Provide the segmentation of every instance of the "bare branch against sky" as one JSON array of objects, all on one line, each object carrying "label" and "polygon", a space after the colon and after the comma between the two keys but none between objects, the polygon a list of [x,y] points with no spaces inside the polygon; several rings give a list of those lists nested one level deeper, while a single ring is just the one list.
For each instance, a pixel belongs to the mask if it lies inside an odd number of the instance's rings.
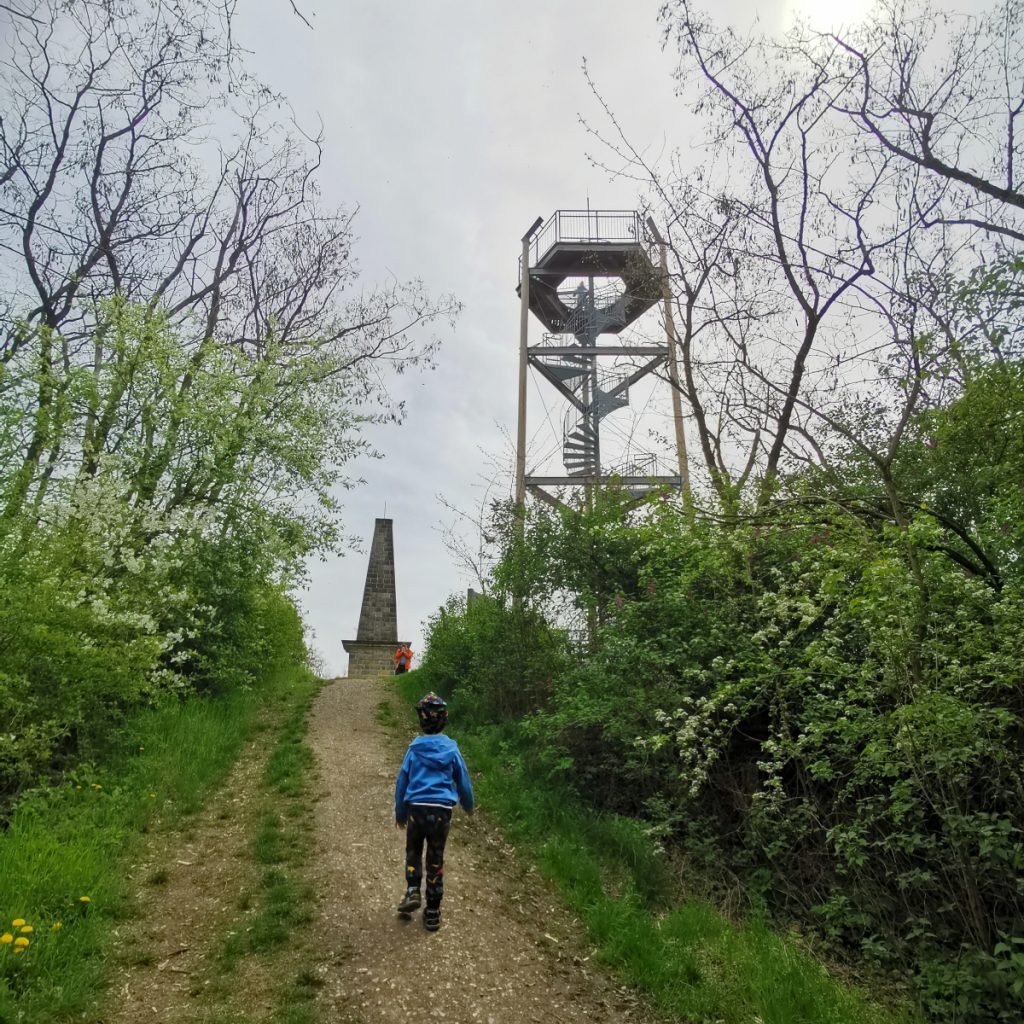
[{"label": "bare branch against sky", "polygon": [[[358,210],[350,229],[362,279],[367,285],[420,278],[429,294],[454,294],[466,307],[455,337],[442,348],[433,374],[400,376],[390,390],[394,401],[405,403],[405,426],[370,425],[368,438],[386,457],[357,467],[364,485],[341,495],[347,529],[367,539],[383,510],[395,520],[399,629],[421,646],[421,624],[444,599],[467,584],[435,528],[447,518],[434,496],[441,492],[459,509],[475,508],[483,450],[501,449],[501,426],[514,422],[518,313],[515,291],[518,241],[535,216],[564,207],[633,208],[637,201],[635,184],[612,178],[586,156],[593,146],[578,118],[600,118],[601,111],[580,69],[583,58],[601,94],[622,119],[639,151],[656,166],[675,152],[697,164],[703,157],[690,108],[676,96],[675,55],[663,51],[658,15],[663,0],[606,0],[569,4],[402,0],[379,4],[313,4],[312,0],[252,0],[237,7],[232,37],[273,92],[286,96],[299,127],[321,140],[316,185],[326,208]],[[354,635],[365,567],[363,555],[314,564],[303,605],[332,672],[344,671],[341,637]],[[717,18],[745,32],[756,17],[763,28],[780,28],[795,17],[820,18],[825,31],[863,15],[865,0],[826,4],[821,0],[724,0],[715,6]],[[537,452],[552,446],[551,426],[561,413],[536,389],[529,394],[531,432]],[[647,408],[652,431],[671,434],[669,411],[653,400]],[[8,32],[18,0],[0,3],[0,33]],[[623,435],[642,428],[621,412]],[[218,129],[215,112],[209,113],[211,135]]]},{"label": "bare branch against sky", "polygon": [[[703,158],[690,107],[676,96],[675,55],[663,51],[658,16],[662,0],[598,0],[585,4],[417,2],[349,6],[297,4],[317,25],[314,34],[297,18],[281,18],[279,0],[255,0],[241,13],[238,38],[253,54],[273,87],[287,94],[300,117],[323,119],[323,191],[334,202],[358,203],[358,250],[365,278],[422,276],[432,293],[453,292],[466,306],[455,338],[441,350],[434,374],[399,380],[394,397],[406,401],[407,423],[400,428],[375,430],[372,439],[386,457],[363,468],[366,485],[344,495],[347,527],[367,539],[384,508],[395,521],[400,631],[420,641],[422,622],[451,594],[471,582],[446,550],[438,527],[451,519],[434,497],[440,492],[459,509],[476,508],[483,450],[501,450],[500,425],[514,424],[518,313],[515,289],[518,240],[536,215],[564,207],[633,208],[638,189],[590,163],[593,142],[577,118],[600,119],[601,112],[580,69],[585,57],[592,79],[649,161],[667,161],[674,148],[695,164]],[[314,567],[304,605],[333,671],[345,670],[340,638],[354,633],[365,561],[359,554]],[[716,17],[745,33],[757,19],[761,28],[780,30],[798,16],[832,30],[863,16],[867,1],[774,0],[752,4],[729,0],[716,5]],[[531,388],[528,401],[535,452],[558,447],[551,427],[562,415],[552,396]],[[670,409],[641,398],[634,408],[648,406],[645,420],[634,423],[628,410],[618,413],[623,436],[635,430],[671,434]]]}]

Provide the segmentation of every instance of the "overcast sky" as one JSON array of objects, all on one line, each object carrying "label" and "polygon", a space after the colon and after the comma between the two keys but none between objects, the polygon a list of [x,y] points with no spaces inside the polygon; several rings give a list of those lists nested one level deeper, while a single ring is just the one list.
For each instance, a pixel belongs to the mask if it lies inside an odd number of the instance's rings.
[{"label": "overcast sky", "polygon": [[[600,124],[600,112],[580,69],[586,57],[592,76],[636,141],[655,152],[696,139],[686,105],[673,97],[672,55],[661,51],[657,15],[662,0],[399,0],[350,2],[298,0],[314,30],[291,14],[287,0],[242,0],[238,40],[254,52],[253,68],[271,85],[288,96],[302,125],[315,129],[321,119],[326,145],[320,183],[328,202],[358,206],[359,258],[366,284],[392,274],[401,280],[420,276],[434,293],[453,292],[466,306],[457,330],[446,338],[435,372],[396,378],[393,394],[408,403],[405,425],[373,429],[371,437],[386,458],[354,467],[367,483],[344,496],[346,528],[370,542],[375,516],[394,519],[400,636],[422,653],[424,622],[447,597],[468,585],[443,544],[440,527],[453,518],[436,499],[439,493],[467,511],[478,506],[490,468],[483,452],[502,453],[505,431],[514,437],[519,317],[515,287],[520,238],[536,217],[563,208],[634,208],[635,191],[590,164],[594,144],[578,121],[581,115]],[[302,596],[303,609],[331,673],[344,674],[348,661],[340,642],[356,634],[366,563],[365,553],[312,564],[310,586]],[[863,0],[775,0],[756,4],[718,0],[715,14],[744,30],[756,16],[764,27],[781,28],[797,13],[849,22],[863,12]],[[550,385],[530,383],[529,431],[541,446],[548,440],[542,397],[556,408]],[[531,322],[531,343],[539,334],[539,324]]]}]

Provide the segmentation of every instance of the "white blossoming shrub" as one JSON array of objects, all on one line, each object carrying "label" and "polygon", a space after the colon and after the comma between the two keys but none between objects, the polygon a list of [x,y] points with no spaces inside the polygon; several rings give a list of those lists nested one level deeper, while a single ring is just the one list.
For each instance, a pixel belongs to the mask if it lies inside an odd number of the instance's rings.
[{"label": "white blossoming shrub", "polygon": [[[0,800],[55,772],[103,741],[122,716],[136,706],[195,692],[221,692],[256,683],[282,661],[300,661],[305,655],[302,624],[288,595],[310,551],[337,546],[337,506],[331,495],[345,461],[363,448],[346,407],[342,374],[330,352],[318,346],[296,351],[267,340],[257,355],[207,342],[187,347],[159,311],[118,302],[105,304],[104,342],[109,356],[100,365],[39,363],[40,348],[24,347],[0,377],[0,578]],[[49,337],[43,350],[58,352],[57,338]],[[32,437],[43,438],[42,450],[32,449]]]}]

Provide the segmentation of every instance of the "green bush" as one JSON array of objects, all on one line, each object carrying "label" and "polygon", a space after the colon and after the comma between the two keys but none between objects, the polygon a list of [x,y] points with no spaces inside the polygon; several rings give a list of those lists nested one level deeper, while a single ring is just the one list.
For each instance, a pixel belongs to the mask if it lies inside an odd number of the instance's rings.
[{"label": "green bush", "polygon": [[305,660],[301,621],[288,595],[308,552],[333,545],[336,507],[328,492],[344,460],[360,447],[332,374],[324,375],[324,352],[284,355],[270,338],[262,360],[211,339],[192,347],[155,304],[132,305],[121,298],[98,302],[93,357],[83,363],[52,330],[33,332],[0,371],[0,658],[0,810],[10,805],[24,788],[61,775],[133,710],[192,693],[226,693]]},{"label": "green bush", "polygon": [[[237,574],[217,582],[209,572],[203,587],[182,585],[180,561],[160,555],[138,560],[136,573],[113,573],[109,582],[98,576],[88,553],[88,530],[49,533],[15,555],[0,542],[0,571],[6,583],[0,591],[0,791],[0,806],[10,803],[22,789],[59,776],[79,758],[104,745],[110,733],[131,711],[197,692],[222,693],[256,683],[269,672],[303,663],[306,654],[301,620],[293,603],[280,589],[257,578],[242,579]],[[187,606],[180,595],[204,595],[206,601]]]},{"label": "green bush", "polygon": [[[636,817],[731,902],[816,932],[834,951],[912,985],[932,1016],[976,1023],[1017,1020],[1024,983],[1024,496],[1024,366],[1006,362],[973,368],[954,402],[917,414],[887,473],[844,435],[834,444],[830,469],[801,472],[784,481],[772,503],[695,519],[663,499],[632,508],[619,493],[593,494],[571,513],[532,509],[521,542],[512,519],[501,524],[508,554],[495,573],[497,591],[520,596],[520,604],[453,605],[433,623],[424,665],[464,700],[466,718],[491,721],[527,716],[515,735],[532,762],[595,809]],[[544,664],[542,638],[556,637],[567,607],[590,627],[587,641]]]},{"label": "green bush", "polygon": [[428,624],[429,640],[420,675],[429,688],[447,696],[458,694],[462,707],[478,720],[495,721],[522,716],[535,708],[550,692],[554,678],[568,665],[568,650],[564,634],[551,628],[537,611],[531,608],[504,604],[496,598],[480,595],[468,605],[453,598]]}]

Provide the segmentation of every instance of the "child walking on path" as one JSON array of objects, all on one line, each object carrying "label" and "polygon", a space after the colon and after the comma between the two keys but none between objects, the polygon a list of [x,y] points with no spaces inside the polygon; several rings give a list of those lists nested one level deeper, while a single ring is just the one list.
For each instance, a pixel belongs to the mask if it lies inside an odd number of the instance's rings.
[{"label": "child walking on path", "polygon": [[426,905],[423,919],[426,930],[435,931],[440,927],[440,906],[443,895],[443,857],[454,805],[459,802],[468,815],[475,809],[474,795],[467,769],[456,742],[442,734],[447,722],[447,705],[441,698],[429,692],[416,706],[420,725],[425,735],[417,737],[410,743],[396,780],[395,797],[396,828],[406,830],[406,891],[397,909],[400,914],[409,914],[420,907],[423,849],[426,844]]}]

